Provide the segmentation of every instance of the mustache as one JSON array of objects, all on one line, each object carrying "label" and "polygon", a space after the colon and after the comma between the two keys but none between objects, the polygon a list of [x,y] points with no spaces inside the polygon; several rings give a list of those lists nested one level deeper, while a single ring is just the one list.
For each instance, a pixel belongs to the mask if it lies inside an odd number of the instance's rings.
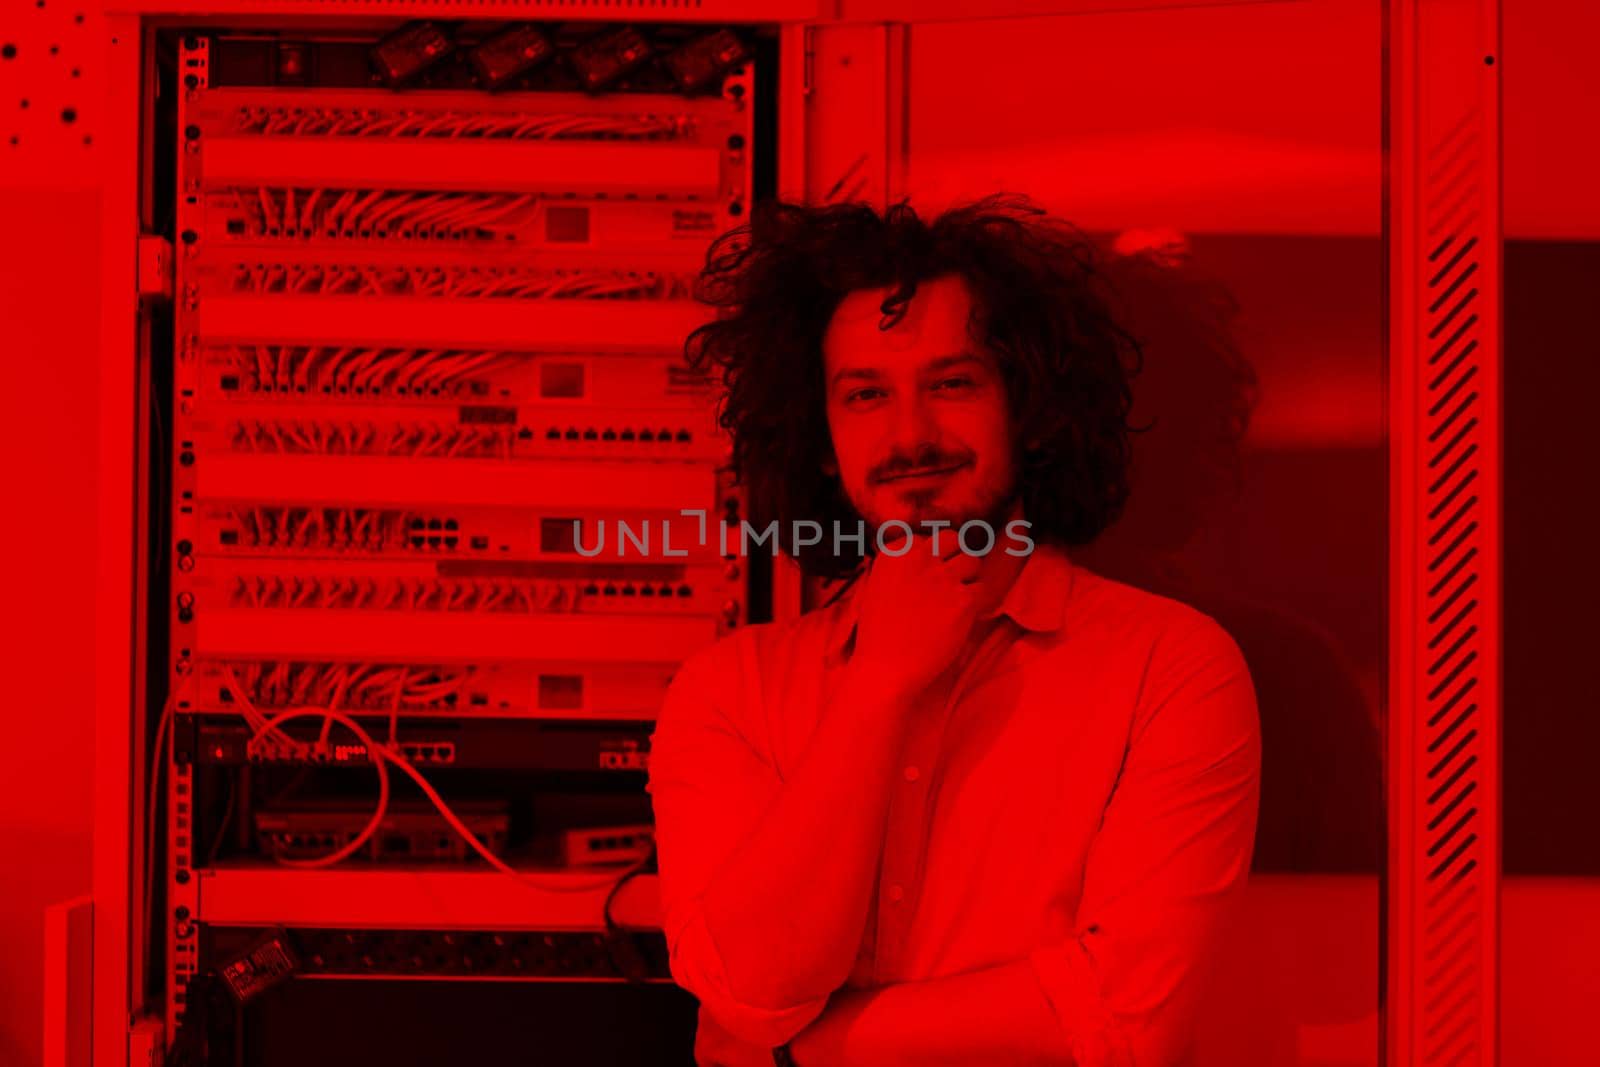
[{"label": "mustache", "polygon": [[878,483],[909,474],[937,470],[944,470],[967,464],[972,458],[970,452],[948,452],[925,450],[913,456],[895,455],[870,470],[870,481]]}]

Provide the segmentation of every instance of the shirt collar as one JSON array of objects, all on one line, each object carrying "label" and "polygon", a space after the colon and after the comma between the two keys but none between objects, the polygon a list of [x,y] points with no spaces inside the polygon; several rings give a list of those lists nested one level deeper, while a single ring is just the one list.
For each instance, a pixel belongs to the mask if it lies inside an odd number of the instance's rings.
[{"label": "shirt collar", "polygon": [[[1046,542],[1036,542],[999,607],[985,617],[1007,614],[1026,631],[1048,633],[1060,630],[1065,624],[1067,604],[1075,569],[1064,547]],[[862,578],[857,578],[835,607],[838,614],[828,634],[827,653],[831,659],[839,659],[852,650],[859,607],[859,589]]]}]

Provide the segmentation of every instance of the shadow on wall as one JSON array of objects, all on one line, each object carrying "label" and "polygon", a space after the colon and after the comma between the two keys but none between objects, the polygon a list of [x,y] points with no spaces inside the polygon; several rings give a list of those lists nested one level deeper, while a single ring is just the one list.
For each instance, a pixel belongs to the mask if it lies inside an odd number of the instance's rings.
[{"label": "shadow on wall", "polygon": [[[1263,786],[1254,870],[1295,872],[1377,872],[1382,859],[1383,820],[1380,718],[1327,626],[1294,606],[1245,593],[1193,548],[1199,534],[1227,536],[1248,523],[1272,524],[1273,515],[1250,514],[1240,505],[1242,486],[1271,457],[1244,444],[1258,396],[1256,371],[1236,342],[1234,324],[1240,309],[1229,289],[1196,268],[1184,245],[1170,244],[1121,254],[1105,263],[1105,274],[1126,325],[1143,346],[1143,370],[1134,382],[1133,426],[1146,429],[1132,435],[1131,495],[1123,515],[1096,543],[1077,549],[1073,558],[1099,574],[1190,604],[1217,620],[1237,641],[1249,665],[1258,696],[1263,736]],[[1320,562],[1306,546],[1284,542],[1276,564],[1317,575]],[[1335,523],[1347,502],[1313,494]],[[1372,490],[1381,507],[1382,484]]]}]

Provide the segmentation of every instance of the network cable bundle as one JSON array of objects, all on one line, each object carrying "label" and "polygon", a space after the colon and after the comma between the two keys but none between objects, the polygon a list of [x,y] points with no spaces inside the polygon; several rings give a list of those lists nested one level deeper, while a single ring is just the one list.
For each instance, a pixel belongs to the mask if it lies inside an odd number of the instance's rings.
[{"label": "network cable bundle", "polygon": [[[169,1033],[198,1061],[255,1005],[309,979],[665,981],[664,947],[581,919],[653,860],[645,777],[654,714],[678,664],[751,616],[748,561],[723,552],[716,526],[741,514],[709,381],[683,364],[683,338],[707,316],[691,288],[711,240],[740,221],[756,194],[757,49],[741,32],[713,27],[415,24],[382,35],[194,34],[175,38],[170,492],[160,549],[168,554],[166,690],[149,787],[162,865],[144,891]],[[445,901],[460,914],[446,924],[407,916],[405,901]]]}]

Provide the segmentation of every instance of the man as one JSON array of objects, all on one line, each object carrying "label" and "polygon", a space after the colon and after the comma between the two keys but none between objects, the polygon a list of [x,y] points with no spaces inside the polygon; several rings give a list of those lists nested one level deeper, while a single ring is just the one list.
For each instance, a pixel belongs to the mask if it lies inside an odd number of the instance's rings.
[{"label": "man", "polygon": [[[1088,242],[1025,202],[996,196],[923,221],[904,203],[881,216],[862,205],[766,205],[711,249],[700,295],[722,312],[688,339],[691,362],[720,366],[726,391],[721,410],[757,529],[770,517],[805,571],[830,578],[861,572],[840,599],[799,619],[749,626],[691,657],[674,678],[654,732],[649,788],[655,811],[664,924],[674,979],[701,1000],[696,1056],[701,1065],[1005,1064],[1160,1065],[1183,1062],[1204,968],[1248,870],[1258,799],[1259,741],[1254,689],[1237,645],[1211,618],[1184,604],[1094,575],[1067,556],[1113,522],[1125,499],[1131,343],[1106,312]],[[789,531],[805,521],[822,525],[821,543]]]}]

